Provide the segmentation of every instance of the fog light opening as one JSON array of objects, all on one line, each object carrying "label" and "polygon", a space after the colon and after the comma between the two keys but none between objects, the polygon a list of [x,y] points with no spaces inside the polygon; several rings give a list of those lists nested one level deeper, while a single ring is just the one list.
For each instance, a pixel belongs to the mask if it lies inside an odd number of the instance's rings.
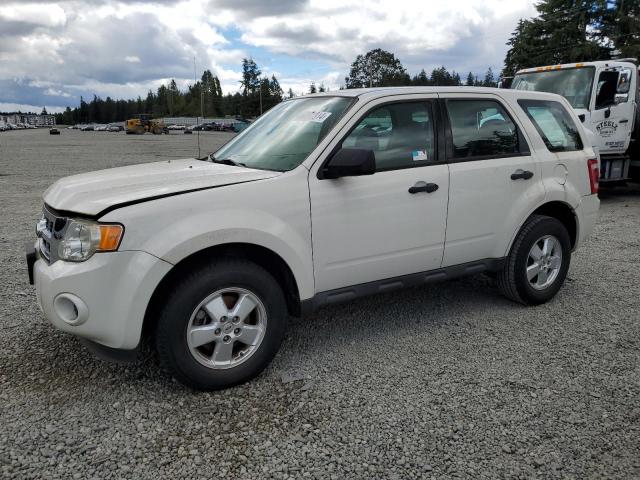
[{"label": "fog light opening", "polygon": [[65,322],[71,325],[78,325],[84,323],[88,317],[88,308],[81,299],[74,295],[64,293],[57,296],[54,301],[54,307],[57,315]]}]

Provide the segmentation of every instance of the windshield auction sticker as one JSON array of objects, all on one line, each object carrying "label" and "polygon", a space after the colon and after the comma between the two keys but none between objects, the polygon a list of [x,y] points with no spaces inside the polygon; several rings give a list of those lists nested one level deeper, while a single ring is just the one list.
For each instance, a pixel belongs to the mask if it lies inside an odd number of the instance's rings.
[{"label": "windshield auction sticker", "polygon": [[307,113],[306,111],[303,120],[312,121],[312,122],[321,123],[325,121],[331,114],[331,112],[321,111],[308,111]]}]

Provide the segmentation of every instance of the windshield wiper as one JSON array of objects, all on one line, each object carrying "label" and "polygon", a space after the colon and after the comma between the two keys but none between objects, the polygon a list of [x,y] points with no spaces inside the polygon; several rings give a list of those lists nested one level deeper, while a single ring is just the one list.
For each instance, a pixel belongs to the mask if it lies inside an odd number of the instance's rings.
[{"label": "windshield wiper", "polygon": [[211,162],[216,163],[224,164],[234,166],[239,166],[243,167],[248,168],[247,165],[241,162],[237,162],[231,159],[216,159],[211,153],[208,157],[208,158]]}]

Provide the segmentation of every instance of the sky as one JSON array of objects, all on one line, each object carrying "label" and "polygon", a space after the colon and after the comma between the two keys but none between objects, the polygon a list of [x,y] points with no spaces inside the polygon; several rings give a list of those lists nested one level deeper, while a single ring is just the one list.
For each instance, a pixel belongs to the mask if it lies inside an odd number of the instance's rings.
[{"label": "sky", "polygon": [[505,44],[520,18],[535,16],[534,0],[137,0],[64,0],[60,1],[0,0],[0,111],[40,111],[44,106],[51,112],[79,105],[80,96],[90,99],[95,94],[101,97],[130,98],[142,96],[174,77],[181,88],[193,82],[195,65],[198,78],[207,67],[220,78],[224,93],[239,91],[242,57],[252,57],[265,75],[275,74],[284,90],[292,89],[297,95],[307,92],[312,81],[333,90],[339,88],[356,56],[377,47],[395,53],[412,76],[423,68],[428,72],[442,65],[466,78],[468,72],[482,76],[489,66],[499,74],[507,48]]}]

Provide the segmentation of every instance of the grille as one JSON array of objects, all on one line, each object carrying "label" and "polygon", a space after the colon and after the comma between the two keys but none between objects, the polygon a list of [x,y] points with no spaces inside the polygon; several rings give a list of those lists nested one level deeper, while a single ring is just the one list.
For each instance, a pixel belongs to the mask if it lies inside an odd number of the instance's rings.
[{"label": "grille", "polygon": [[36,232],[39,239],[39,248],[41,255],[49,264],[57,260],[57,244],[63,232],[67,222],[66,218],[56,216],[45,207],[43,210],[43,215],[36,228]]}]

